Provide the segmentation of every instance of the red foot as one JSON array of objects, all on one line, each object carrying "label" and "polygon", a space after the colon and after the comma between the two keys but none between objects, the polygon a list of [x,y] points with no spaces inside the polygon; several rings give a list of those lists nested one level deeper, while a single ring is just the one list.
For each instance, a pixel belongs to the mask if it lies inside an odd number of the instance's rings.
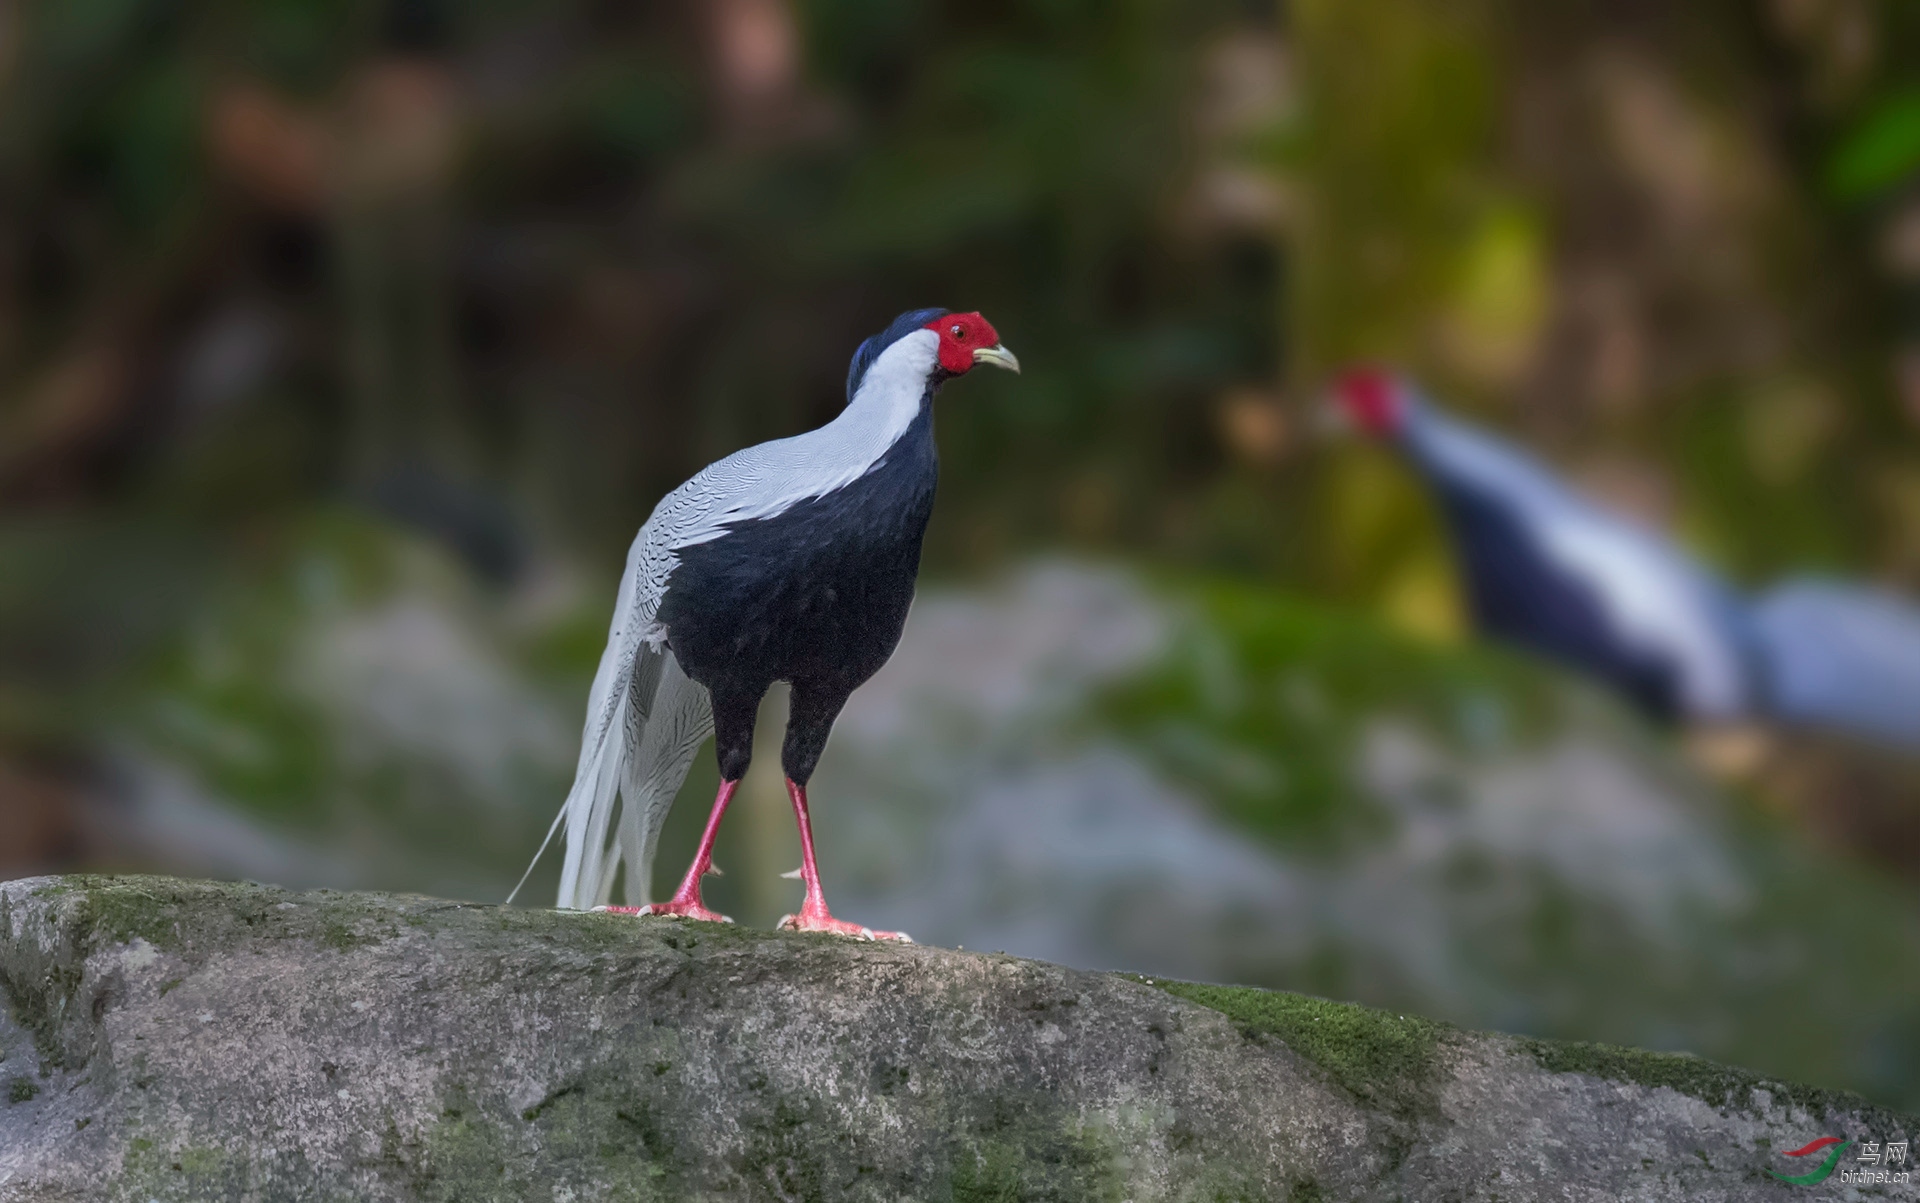
[{"label": "red foot", "polygon": [[643,907],[609,906],[594,908],[598,912],[635,916],[674,916],[710,922],[733,923],[731,918],[707,908],[697,900],[678,900],[660,904],[651,904]]},{"label": "red foot", "polygon": [[778,925],[779,929],[809,932],[821,932],[868,940],[884,940],[913,944],[911,937],[902,932],[878,930],[855,923],[835,918],[823,908],[816,911],[803,908],[802,913],[784,916]]}]

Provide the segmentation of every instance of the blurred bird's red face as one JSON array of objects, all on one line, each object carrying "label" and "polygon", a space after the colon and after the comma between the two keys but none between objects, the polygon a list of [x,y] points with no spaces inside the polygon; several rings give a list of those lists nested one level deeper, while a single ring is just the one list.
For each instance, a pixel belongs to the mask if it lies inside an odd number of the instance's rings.
[{"label": "blurred bird's red face", "polygon": [[1398,433],[1403,419],[1403,405],[1398,382],[1388,373],[1375,369],[1359,369],[1347,373],[1335,385],[1335,397],[1342,413],[1355,427],[1374,437],[1390,437]]},{"label": "blurred bird's red face", "polygon": [[978,363],[986,363],[1016,372],[1020,370],[1017,358],[1001,344],[994,328],[977,312],[945,315],[927,324],[925,328],[936,332],[939,338],[938,360],[943,370],[956,375],[965,373]]}]

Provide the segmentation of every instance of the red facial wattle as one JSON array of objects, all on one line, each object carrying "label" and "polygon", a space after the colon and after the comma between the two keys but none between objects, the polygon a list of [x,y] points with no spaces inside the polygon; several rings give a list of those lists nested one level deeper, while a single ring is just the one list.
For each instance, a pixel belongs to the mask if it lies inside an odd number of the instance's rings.
[{"label": "red facial wattle", "polygon": [[1351,371],[1340,380],[1336,388],[1336,394],[1352,421],[1366,433],[1376,436],[1390,436],[1398,430],[1401,416],[1401,403],[1396,380],[1387,372],[1369,368]]},{"label": "red facial wattle", "polygon": [[993,327],[977,312],[946,315],[927,324],[925,328],[935,331],[939,338],[938,361],[944,370],[954,375],[963,374],[975,366],[975,351],[998,346],[999,338]]}]

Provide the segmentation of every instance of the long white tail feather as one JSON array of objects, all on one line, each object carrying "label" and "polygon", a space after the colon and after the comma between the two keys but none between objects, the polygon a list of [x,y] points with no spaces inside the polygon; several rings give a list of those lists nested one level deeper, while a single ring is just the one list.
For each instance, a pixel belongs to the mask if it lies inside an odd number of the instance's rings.
[{"label": "long white tail feather", "polygon": [[[650,901],[651,856],[640,837],[640,819],[650,799],[643,801],[645,787],[643,767],[647,762],[646,748],[648,729],[663,672],[648,671],[649,681],[644,685],[636,680],[632,695],[633,703],[645,696],[646,705],[630,704],[624,717],[623,736],[628,753],[622,760],[620,785],[623,801],[612,859],[616,862],[624,860],[628,867],[625,888],[627,905],[644,905]],[[599,904],[604,906],[610,899],[613,882],[610,869],[601,886]],[[663,667],[673,659],[669,655],[649,659]]]},{"label": "long white tail feather", "polygon": [[622,783],[623,805],[618,836],[627,868],[625,891],[628,905],[642,905],[650,899],[651,871],[661,829],[694,758],[712,731],[710,698],[706,689],[686,676],[670,653],[662,652],[664,662],[643,727],[629,718],[635,752],[624,761]]},{"label": "long white tail feather", "polygon": [[[585,909],[608,904],[621,864],[627,865],[624,894],[630,906],[649,902],[652,864],[662,826],[696,754],[712,730],[710,699],[704,687],[686,677],[668,650],[643,648],[629,679],[630,689],[614,703],[612,718],[589,749],[555,826],[565,827],[565,855],[557,901],[561,908]],[[589,738],[598,724],[589,720]]]},{"label": "long white tail feather", "polygon": [[[698,749],[712,729],[708,691],[685,676],[669,650],[651,645],[643,637],[653,612],[645,597],[645,528],[632,547],[620,586],[608,640],[592,684],[576,775],[554,827],[564,832],[564,857],[556,903],[561,908],[584,909],[607,904],[623,861],[627,865],[625,896],[633,906],[648,902],[652,862],[660,829]],[[615,810],[623,811],[616,828]]]},{"label": "long white tail feather", "polygon": [[622,749],[615,746],[625,728],[624,712],[630,698],[632,674],[645,648],[635,613],[640,574],[638,560],[642,539],[636,539],[621,579],[607,641],[591,686],[575,778],[562,808],[565,850],[557,906],[582,909],[593,906],[601,875],[611,876],[618,863],[609,865],[604,850],[605,832],[615,801],[614,791]]},{"label": "long white tail feather", "polygon": [[561,810],[564,854],[557,905],[564,907],[592,906],[591,895],[600,874],[605,870],[603,853],[594,850],[589,838],[599,811],[599,829],[604,833],[606,820],[615,800],[611,791],[603,790],[603,783],[618,757],[607,739],[592,739],[590,716],[585,756]]},{"label": "long white tail feather", "polygon": [[559,830],[566,814],[564,802],[556,815],[547,833],[525,871],[505,900],[504,905],[511,905],[537,865],[540,859],[551,844],[554,836]]},{"label": "long white tail feather", "polygon": [[557,905],[580,910],[604,904],[612,878],[618,869],[617,849],[608,848],[607,837],[617,799],[620,763],[625,758],[623,714],[628,701],[623,695],[615,704],[613,728],[603,734],[590,760],[576,779],[567,802],[567,841]]}]

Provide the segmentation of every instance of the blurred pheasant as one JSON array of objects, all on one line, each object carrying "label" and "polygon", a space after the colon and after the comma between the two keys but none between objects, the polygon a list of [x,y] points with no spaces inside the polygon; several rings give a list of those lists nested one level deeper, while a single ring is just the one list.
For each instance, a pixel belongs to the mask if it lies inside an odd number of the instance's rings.
[{"label": "blurred pheasant", "polygon": [[1748,599],[1660,535],[1579,495],[1526,453],[1441,411],[1406,380],[1382,371],[1351,372],[1335,386],[1336,413],[1353,426],[1400,449],[1433,491],[1454,539],[1474,626],[1492,637],[1524,647],[1595,677],[1655,716],[1716,723],[1764,717],[1920,750],[1920,613],[1887,593],[1833,581],[1798,577]]},{"label": "blurred pheasant", "polygon": [[[773,681],[791,682],[791,706],[781,757],[801,842],[804,902],[781,926],[874,938],[906,938],[833,917],[823,897],[815,858],[806,786],[849,694],[883,665],[898,643],[914,591],[924,531],[933,506],[937,472],[931,403],[943,383],[981,363],[1018,371],[1018,362],[982,315],[924,308],[903,314],[855,352],[847,382],[847,406],[834,420],[811,432],[744,449],[703,470],[660,501],[631,546],[605,651],[594,679],[575,782],[547,839],[563,829],[565,853],[557,905],[582,909],[605,906],[623,859],[627,905],[606,910],[725,921],[704,905],[701,892],[718,828],[750,761],[757,707]],[[694,860],[670,900],[648,906],[651,864],[664,819],[698,749],[714,734],[721,782]]]}]

